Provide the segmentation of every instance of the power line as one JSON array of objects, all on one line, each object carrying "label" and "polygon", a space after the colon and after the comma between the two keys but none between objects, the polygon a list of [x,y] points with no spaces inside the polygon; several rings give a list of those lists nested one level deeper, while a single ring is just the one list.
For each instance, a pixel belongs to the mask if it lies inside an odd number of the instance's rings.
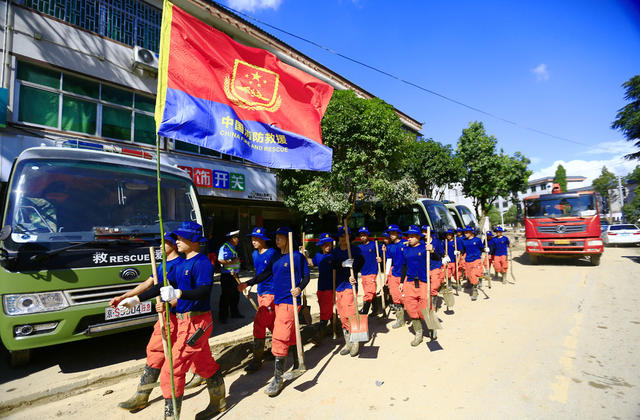
[{"label": "power line", "polygon": [[310,40],[268,23],[242,12],[220,3],[216,2],[216,4],[238,15],[242,16],[274,30],[278,31],[340,57],[344,59],[401,82],[425,92],[450,102],[522,129],[543,135],[552,138],[579,145],[588,146],[587,144],[563,137],[552,134],[542,130],[522,125],[518,123],[481,109],[467,104],[442,94],[378,68],[348,56]]}]

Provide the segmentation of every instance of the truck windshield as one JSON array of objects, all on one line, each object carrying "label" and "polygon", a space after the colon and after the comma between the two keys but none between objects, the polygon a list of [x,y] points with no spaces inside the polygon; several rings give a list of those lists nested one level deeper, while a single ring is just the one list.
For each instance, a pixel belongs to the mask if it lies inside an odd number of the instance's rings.
[{"label": "truck windshield", "polygon": [[433,225],[432,228],[436,231],[441,232],[445,231],[449,229],[455,229],[456,227],[455,223],[449,212],[445,206],[441,203],[437,201],[427,200],[423,200],[423,204],[426,210]]},{"label": "truck windshield", "polygon": [[475,217],[467,207],[462,205],[457,205],[456,208],[460,214],[463,220],[464,225],[463,227],[467,226],[471,226],[475,228],[479,228],[477,221]]},{"label": "truck windshield", "polygon": [[[108,233],[126,235],[159,237],[159,228],[157,206],[156,173],[151,170],[133,167],[72,160],[26,160],[18,163],[14,172],[3,225],[10,225],[12,229],[11,241],[15,243],[32,243],[92,241],[100,234]],[[163,219],[166,231],[176,229],[183,220],[197,220],[194,205],[196,194],[188,180],[169,174],[162,174],[162,187]]]},{"label": "truck windshield", "polygon": [[594,196],[590,194],[586,195],[563,196],[526,200],[526,217],[533,217],[588,217],[596,215],[596,210]]}]

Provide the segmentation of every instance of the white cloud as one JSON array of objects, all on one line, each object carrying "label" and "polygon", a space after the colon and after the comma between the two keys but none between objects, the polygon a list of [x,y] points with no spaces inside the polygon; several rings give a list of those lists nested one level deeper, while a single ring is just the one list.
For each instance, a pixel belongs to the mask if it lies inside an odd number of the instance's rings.
[{"label": "white cloud", "polygon": [[618,155],[624,155],[634,153],[636,150],[633,144],[626,140],[620,140],[616,141],[602,142],[593,146],[582,153],[585,154],[595,154]]},{"label": "white cloud", "polygon": [[226,0],[229,7],[242,11],[253,11],[261,9],[266,9],[270,8],[276,11],[282,2],[282,0]]},{"label": "white cloud", "polygon": [[557,166],[561,164],[566,169],[567,176],[583,176],[587,178],[583,183],[570,183],[568,188],[574,188],[591,185],[593,180],[599,176],[603,166],[616,175],[624,176],[633,171],[638,162],[626,160],[621,156],[617,156],[610,159],[602,160],[574,160],[566,161],[560,160],[556,161],[550,166],[535,172],[531,175],[530,180],[541,178],[548,176],[554,176]]},{"label": "white cloud", "polygon": [[547,68],[547,64],[542,63],[535,67],[535,68],[531,69],[531,72],[536,75],[536,79],[539,81],[544,81],[549,80],[550,76],[549,72]]}]

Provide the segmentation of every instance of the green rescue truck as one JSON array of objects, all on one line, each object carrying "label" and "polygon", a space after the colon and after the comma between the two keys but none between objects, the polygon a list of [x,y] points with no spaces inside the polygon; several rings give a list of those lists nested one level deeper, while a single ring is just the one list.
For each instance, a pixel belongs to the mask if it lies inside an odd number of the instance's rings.
[{"label": "green rescue truck", "polygon": [[[0,258],[0,293],[2,309],[0,313],[0,339],[10,354],[12,366],[28,363],[31,349],[84,339],[151,325],[157,318],[152,302],[142,302],[133,310],[108,307],[111,298],[133,288],[151,274],[149,246],[154,246],[159,260],[160,228],[158,218],[156,179],[156,162],[149,153],[74,140],[63,145],[76,147],[38,147],[25,150],[15,159],[8,182],[4,187]],[[161,169],[164,231],[174,230],[182,221],[191,220],[202,224],[196,189],[187,173],[178,168],[162,164]]]}]

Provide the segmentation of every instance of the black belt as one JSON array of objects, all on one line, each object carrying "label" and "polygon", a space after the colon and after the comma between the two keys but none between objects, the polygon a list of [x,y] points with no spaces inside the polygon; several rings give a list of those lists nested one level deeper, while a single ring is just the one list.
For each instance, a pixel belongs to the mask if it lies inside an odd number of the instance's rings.
[{"label": "black belt", "polygon": [[180,313],[176,313],[177,318],[181,320],[192,318],[201,315],[209,313],[209,311],[189,311],[191,312]]}]

